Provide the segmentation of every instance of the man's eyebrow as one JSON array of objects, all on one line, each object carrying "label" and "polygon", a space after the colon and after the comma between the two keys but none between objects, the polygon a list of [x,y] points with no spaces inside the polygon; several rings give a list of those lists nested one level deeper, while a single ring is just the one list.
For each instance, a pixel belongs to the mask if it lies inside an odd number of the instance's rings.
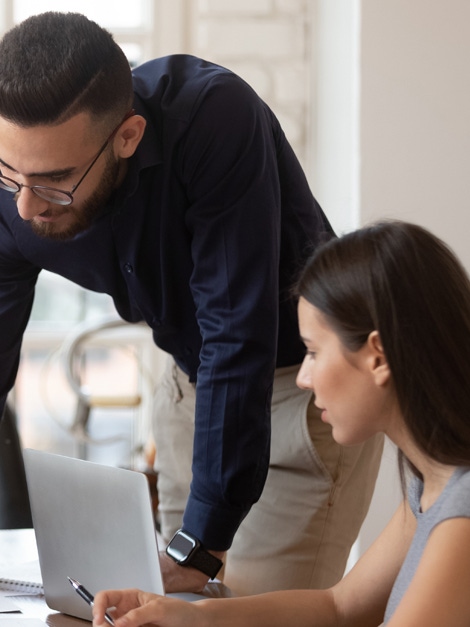
[{"label": "man's eyebrow", "polygon": [[[58,169],[47,171],[29,173],[25,176],[32,178],[34,177],[43,178],[50,178],[60,176],[65,176],[73,173],[77,169],[74,167],[70,167],[66,168]],[[13,172],[18,173],[17,170],[8,164],[0,158],[0,165],[4,166]]]}]

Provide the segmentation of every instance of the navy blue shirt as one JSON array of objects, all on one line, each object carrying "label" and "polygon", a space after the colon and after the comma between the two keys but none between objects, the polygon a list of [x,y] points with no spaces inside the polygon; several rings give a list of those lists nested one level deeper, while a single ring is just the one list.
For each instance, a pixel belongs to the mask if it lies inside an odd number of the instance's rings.
[{"label": "navy blue shirt", "polygon": [[52,271],[88,289],[110,294],[121,317],[130,322],[144,321],[152,328],[155,343],[173,356],[196,386],[196,425],[191,492],[184,515],[184,526],[212,550],[228,549],[236,529],[262,491],[268,467],[270,438],[270,405],[274,368],[301,363],[304,350],[299,338],[295,303],[289,290],[305,258],[320,240],[332,235],[330,225],[310,191],[303,172],[273,113],[246,83],[230,71],[191,56],[177,55],[148,62],[134,70],[135,110],[147,120],[145,135],[130,161],[126,178],[89,229],[69,241],[51,241],[37,237],[19,216],[12,195],[0,189],[0,396],[3,400],[15,381],[22,336],[31,311],[36,279],[41,269]]}]

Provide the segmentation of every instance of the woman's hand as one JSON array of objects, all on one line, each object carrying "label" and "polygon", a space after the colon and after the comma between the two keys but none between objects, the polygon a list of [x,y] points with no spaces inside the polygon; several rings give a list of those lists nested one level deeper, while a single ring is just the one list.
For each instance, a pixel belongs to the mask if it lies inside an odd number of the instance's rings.
[{"label": "woman's hand", "polygon": [[109,627],[104,617],[106,610],[113,617],[116,627],[140,627],[147,626],[170,627],[208,627],[201,607],[198,607],[199,603],[192,603],[175,598],[161,596],[133,589],[125,590],[111,590],[99,592],[95,597],[93,611],[93,627]]}]

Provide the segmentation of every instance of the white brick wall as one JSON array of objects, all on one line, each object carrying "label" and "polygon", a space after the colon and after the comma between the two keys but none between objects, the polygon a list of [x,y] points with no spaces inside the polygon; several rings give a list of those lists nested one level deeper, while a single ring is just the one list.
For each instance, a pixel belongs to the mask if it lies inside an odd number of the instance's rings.
[{"label": "white brick wall", "polygon": [[246,15],[250,16],[263,15],[270,13],[272,9],[273,1],[271,0],[237,0],[234,2],[231,0],[201,0],[198,2],[199,6],[199,10],[201,14],[213,14]]},{"label": "white brick wall", "polygon": [[230,68],[250,83],[275,112],[281,123],[300,160],[305,164],[308,148],[308,127],[312,109],[312,57],[311,53],[313,21],[315,2],[309,0],[192,0],[187,40],[188,44],[187,51]]}]

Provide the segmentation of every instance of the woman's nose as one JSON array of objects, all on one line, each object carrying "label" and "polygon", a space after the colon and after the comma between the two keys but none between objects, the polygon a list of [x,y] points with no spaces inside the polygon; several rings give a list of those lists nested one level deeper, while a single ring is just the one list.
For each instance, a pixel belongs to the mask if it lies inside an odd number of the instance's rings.
[{"label": "woman's nose", "polygon": [[306,358],[302,363],[299,371],[297,375],[296,382],[297,385],[300,389],[313,390],[313,385],[310,370],[306,362]]}]

